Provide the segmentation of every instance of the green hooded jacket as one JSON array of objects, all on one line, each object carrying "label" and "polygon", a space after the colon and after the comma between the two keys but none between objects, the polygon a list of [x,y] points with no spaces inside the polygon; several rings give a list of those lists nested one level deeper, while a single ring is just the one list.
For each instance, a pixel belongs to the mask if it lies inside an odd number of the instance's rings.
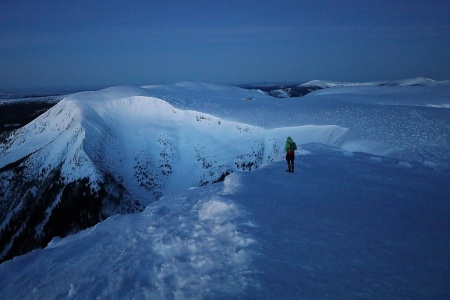
[{"label": "green hooded jacket", "polygon": [[287,138],[285,146],[285,151],[294,151],[296,149],[293,149],[291,150],[291,146],[294,142],[290,136],[288,137]]}]

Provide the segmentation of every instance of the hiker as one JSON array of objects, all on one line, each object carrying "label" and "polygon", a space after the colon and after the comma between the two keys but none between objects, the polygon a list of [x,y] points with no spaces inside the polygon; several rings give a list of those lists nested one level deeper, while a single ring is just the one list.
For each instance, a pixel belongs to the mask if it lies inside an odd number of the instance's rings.
[{"label": "hiker", "polygon": [[289,172],[293,173],[294,171],[295,149],[296,151],[297,147],[295,142],[294,142],[290,136],[287,137],[285,148],[287,164],[288,164],[288,168],[287,172]]}]

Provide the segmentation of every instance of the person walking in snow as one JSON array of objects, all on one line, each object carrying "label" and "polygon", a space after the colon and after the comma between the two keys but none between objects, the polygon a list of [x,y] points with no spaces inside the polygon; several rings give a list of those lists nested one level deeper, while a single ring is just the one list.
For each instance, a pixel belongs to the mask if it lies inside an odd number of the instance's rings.
[{"label": "person walking in snow", "polygon": [[285,146],[287,165],[288,163],[288,172],[294,172],[294,165],[295,155],[295,151],[297,148],[296,144],[292,139],[290,136],[288,136],[286,142]]}]

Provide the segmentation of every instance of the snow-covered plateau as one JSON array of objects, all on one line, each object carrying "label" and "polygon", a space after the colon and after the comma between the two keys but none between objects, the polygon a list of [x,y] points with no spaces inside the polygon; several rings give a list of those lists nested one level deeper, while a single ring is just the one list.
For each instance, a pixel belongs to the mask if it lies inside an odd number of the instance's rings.
[{"label": "snow-covered plateau", "polygon": [[[34,121],[17,130],[0,145],[0,226],[1,232],[0,299],[390,299],[450,299],[450,238],[447,231],[450,226],[450,84],[418,84],[423,78],[396,85],[359,84],[327,87],[300,98],[275,98],[259,91],[201,83],[132,87],[118,87],[69,95]],[[284,146],[287,135],[297,142],[295,174],[285,173]]]}]

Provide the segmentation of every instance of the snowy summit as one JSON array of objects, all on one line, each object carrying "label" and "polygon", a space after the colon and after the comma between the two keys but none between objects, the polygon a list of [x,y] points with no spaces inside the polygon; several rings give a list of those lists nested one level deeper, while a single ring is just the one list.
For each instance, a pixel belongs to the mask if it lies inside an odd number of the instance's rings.
[{"label": "snowy summit", "polygon": [[[112,88],[69,95],[34,121],[17,130],[0,145],[1,231],[0,295],[6,299],[219,299],[324,299],[448,298],[450,274],[449,202],[450,156],[450,86],[441,84],[349,85],[329,86],[300,98],[276,99],[258,91],[201,83],[181,83],[174,85]],[[287,136],[291,136],[297,145],[294,174],[285,172],[284,147]]]}]

